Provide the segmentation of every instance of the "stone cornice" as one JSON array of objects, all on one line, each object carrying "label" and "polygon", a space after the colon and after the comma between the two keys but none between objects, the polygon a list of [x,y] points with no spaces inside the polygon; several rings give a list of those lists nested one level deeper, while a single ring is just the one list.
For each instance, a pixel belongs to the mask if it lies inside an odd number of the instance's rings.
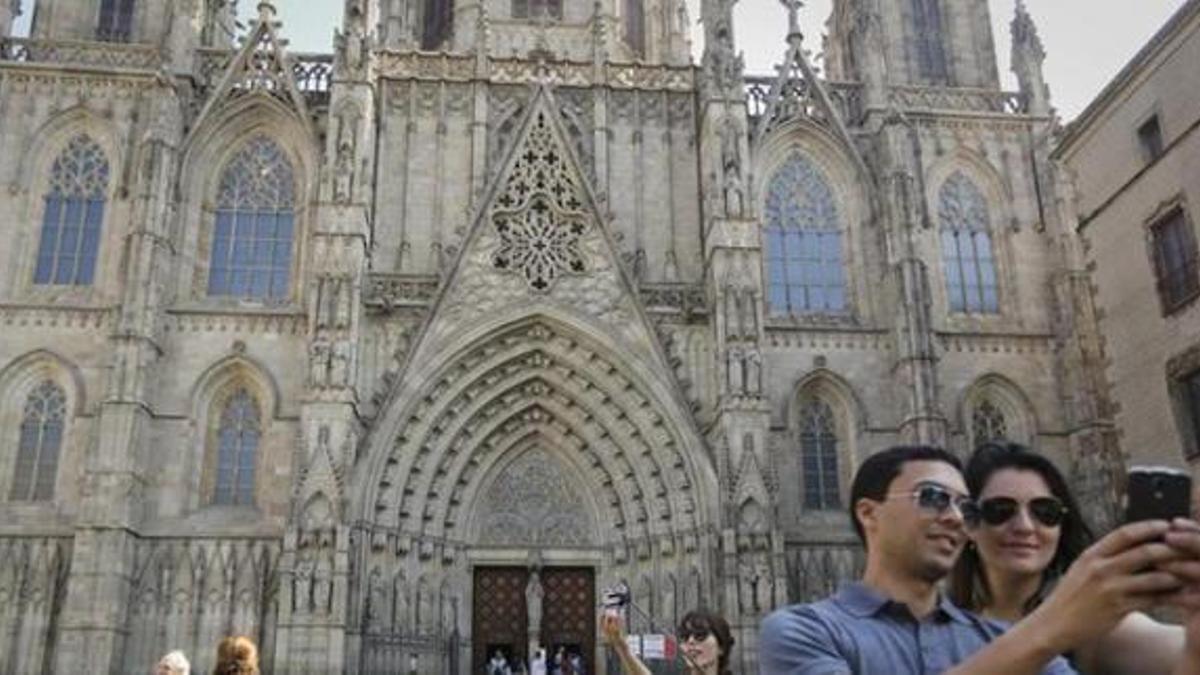
[{"label": "stone cornice", "polygon": [[164,318],[163,333],[224,333],[251,334],[258,333],[303,336],[307,331],[307,317],[305,313],[292,308],[275,309],[264,308],[231,309],[195,308],[174,308],[167,311]]},{"label": "stone cornice", "polygon": [[97,329],[109,326],[115,314],[115,309],[107,306],[57,306],[14,304],[0,304],[0,324],[7,328],[60,328]]},{"label": "stone cornice", "polygon": [[943,350],[952,352],[1024,354],[1051,354],[1055,348],[1055,336],[1047,334],[1006,334],[988,333],[970,334],[938,332],[934,334]]}]

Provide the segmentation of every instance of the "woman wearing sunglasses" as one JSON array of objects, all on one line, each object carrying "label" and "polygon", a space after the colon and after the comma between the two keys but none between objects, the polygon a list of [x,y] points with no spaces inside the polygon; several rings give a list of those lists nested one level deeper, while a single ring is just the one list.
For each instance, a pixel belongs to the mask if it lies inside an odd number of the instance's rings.
[{"label": "woman wearing sunglasses", "polygon": [[[685,665],[684,673],[688,675],[729,675],[731,671],[730,661],[734,640],[728,622],[720,615],[701,609],[688,612],[680,622],[677,632],[678,646]],[[608,646],[614,650],[621,663],[621,672],[627,675],[651,675],[649,668],[633,654],[626,641],[621,618],[606,612],[601,618],[602,633]]]},{"label": "woman wearing sunglasses", "polygon": [[[1093,536],[1062,474],[1051,461],[1018,444],[987,443],[976,450],[965,471],[966,484],[977,503],[967,519],[970,542],[960,557],[951,579],[951,596],[958,605],[994,619],[1015,623],[1038,606],[1079,555],[1093,542]],[[1103,638],[1081,646],[1070,657],[1081,673],[1171,673],[1184,648],[1183,628],[1161,624],[1138,612],[1131,613]]]}]

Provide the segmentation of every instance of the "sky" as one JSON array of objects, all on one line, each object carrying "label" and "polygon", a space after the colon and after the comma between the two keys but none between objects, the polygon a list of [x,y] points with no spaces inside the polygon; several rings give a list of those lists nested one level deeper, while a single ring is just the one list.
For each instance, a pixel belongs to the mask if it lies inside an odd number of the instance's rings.
[{"label": "sky", "polygon": [[[1037,24],[1048,54],[1045,68],[1054,103],[1067,122],[1079,114],[1186,0],[1025,0]],[[735,28],[739,49],[744,50],[748,74],[769,74],[782,57],[787,27],[786,12],[777,0],[740,0],[736,8]],[[332,33],[339,20],[344,0],[275,0],[291,50],[310,52],[331,52]],[[1005,88],[1015,90],[1017,85],[1009,70],[1009,23],[1013,16],[1015,0],[990,0],[998,57]],[[808,0],[800,17],[810,50],[819,51],[832,0]],[[257,0],[239,0],[243,16],[253,16]],[[29,11],[25,13],[15,30],[28,32]],[[699,18],[699,0],[690,0],[693,20]],[[28,8],[32,0],[22,0]]]}]

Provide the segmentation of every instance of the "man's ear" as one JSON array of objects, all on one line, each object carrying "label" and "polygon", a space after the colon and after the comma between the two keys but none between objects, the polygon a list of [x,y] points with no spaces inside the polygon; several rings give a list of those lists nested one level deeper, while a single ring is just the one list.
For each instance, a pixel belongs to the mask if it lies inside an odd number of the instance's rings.
[{"label": "man's ear", "polygon": [[880,505],[879,503],[870,499],[864,497],[859,499],[854,506],[856,516],[863,529],[864,533],[873,531],[877,520],[877,510]]}]

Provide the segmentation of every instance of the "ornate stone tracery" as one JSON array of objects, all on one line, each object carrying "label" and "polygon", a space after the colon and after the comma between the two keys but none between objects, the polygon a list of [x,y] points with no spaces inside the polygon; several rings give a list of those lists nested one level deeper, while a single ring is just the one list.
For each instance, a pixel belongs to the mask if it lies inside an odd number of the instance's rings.
[{"label": "ornate stone tracery", "polygon": [[593,544],[594,524],[578,496],[578,488],[552,455],[542,448],[535,447],[508,464],[484,495],[478,511],[483,517],[479,526],[480,544],[541,547],[588,546]]},{"label": "ornate stone tracery", "polygon": [[532,290],[548,291],[557,277],[566,274],[580,274],[586,271],[587,265],[580,246],[581,238],[591,225],[578,175],[571,167],[566,150],[553,129],[544,108],[535,113],[492,211],[492,223],[500,238],[499,250],[492,256],[495,268],[521,274]]}]

